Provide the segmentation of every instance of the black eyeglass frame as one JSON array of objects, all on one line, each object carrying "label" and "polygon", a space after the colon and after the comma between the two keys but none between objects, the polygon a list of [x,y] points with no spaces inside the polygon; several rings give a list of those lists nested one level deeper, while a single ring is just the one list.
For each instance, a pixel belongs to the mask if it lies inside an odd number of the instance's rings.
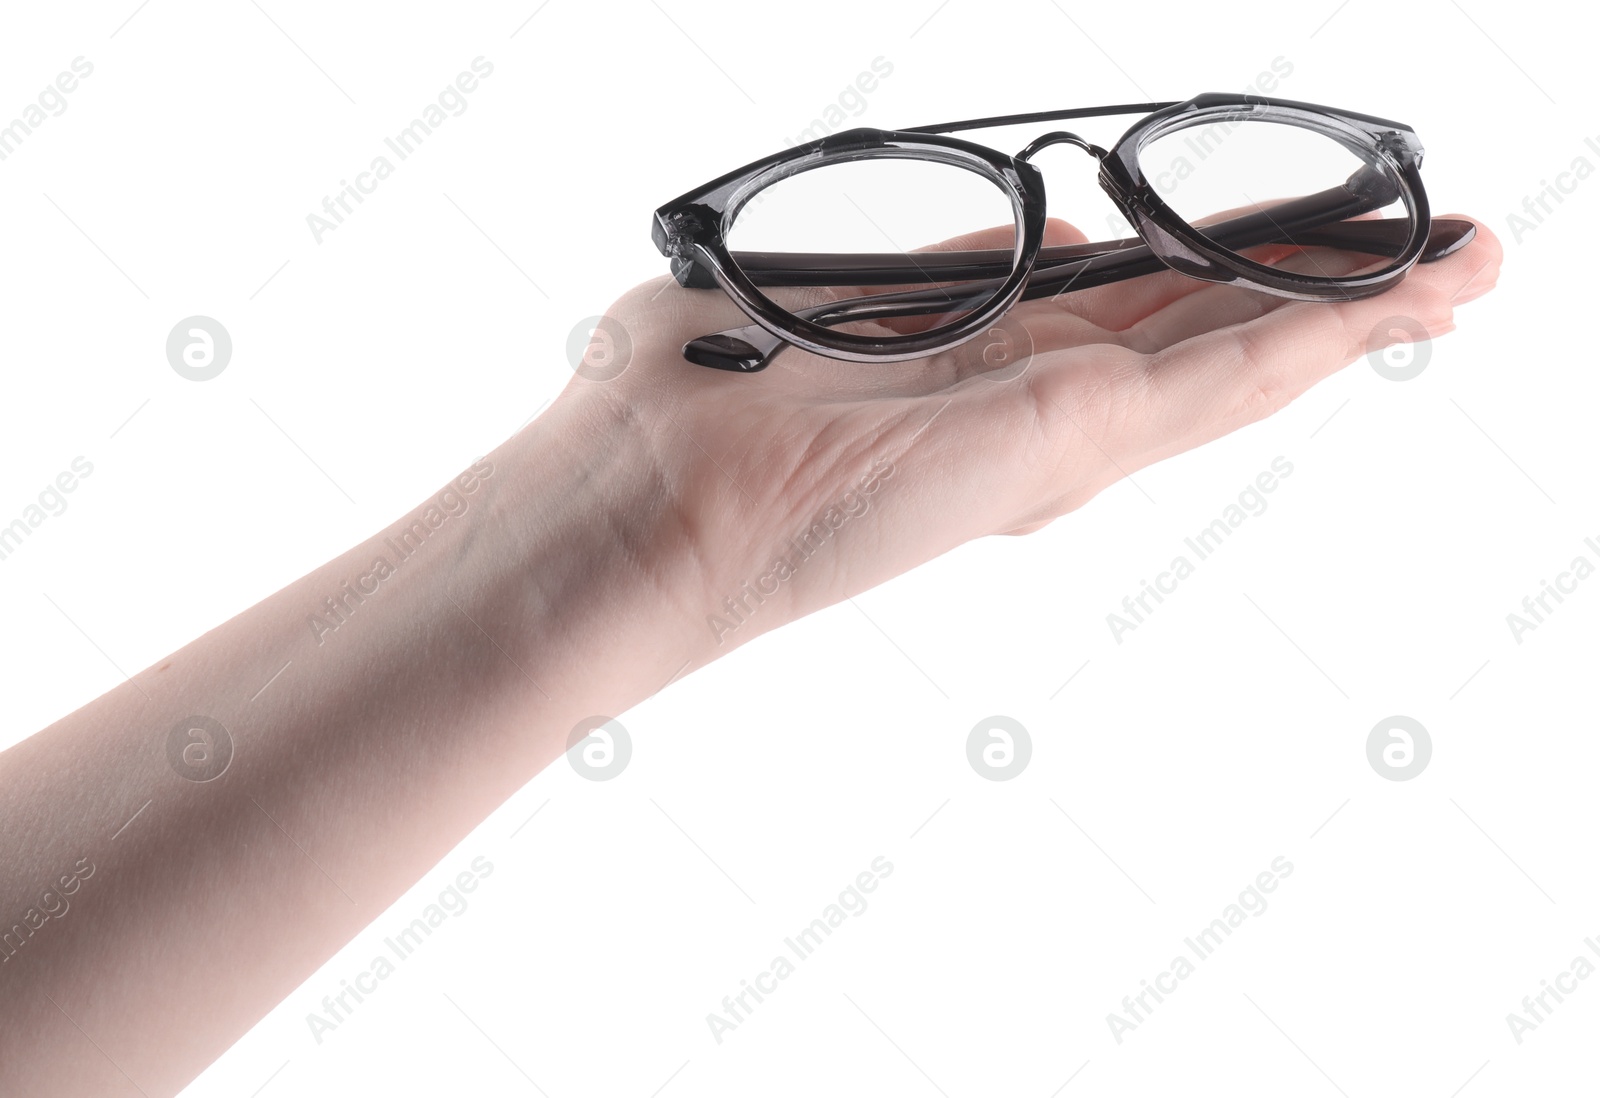
[{"label": "black eyeglass frame", "polygon": [[[704,365],[747,372],[760,369],[783,343],[834,358],[862,362],[907,361],[953,347],[981,333],[1020,299],[1105,283],[1169,268],[1202,280],[1236,284],[1299,301],[1351,300],[1383,292],[1400,280],[1419,259],[1432,260],[1463,245],[1473,232],[1469,222],[1441,222],[1436,232],[1420,176],[1423,148],[1412,127],[1390,120],[1297,101],[1209,92],[1186,101],[1110,106],[987,118],[897,130],[859,128],[823,137],[747,164],[669,202],[655,212],[651,236],[680,284],[694,288],[720,287],[756,324],[693,340],[684,355]],[[881,157],[917,159],[949,164],[987,178],[1009,196],[1016,222],[1012,250],[873,254],[730,252],[726,232],[751,198],[783,178],[822,166]],[[1242,120],[1277,122],[1312,130],[1344,146],[1365,164],[1340,187],[1198,230],[1166,203],[1140,167],[1139,154],[1148,143],[1177,129]],[[1099,244],[1042,248],[1047,208],[1042,175],[1029,158],[1056,143],[1072,143],[1100,161],[1099,183],[1133,226],[1139,237]],[[1014,156],[949,135],[963,130],[1131,113],[1145,114],[1107,151],[1065,131],[1047,132]],[[1340,276],[1305,274],[1256,262],[1233,249],[1271,242],[1352,246],[1393,259],[1380,270]],[[872,295],[791,311],[764,294],[759,285],[912,284],[977,278],[962,287]],[[950,312],[953,290],[966,296],[959,318],[918,332],[879,337],[836,331],[823,321]],[[1405,204],[1408,218],[1350,221],[1398,200]]]}]

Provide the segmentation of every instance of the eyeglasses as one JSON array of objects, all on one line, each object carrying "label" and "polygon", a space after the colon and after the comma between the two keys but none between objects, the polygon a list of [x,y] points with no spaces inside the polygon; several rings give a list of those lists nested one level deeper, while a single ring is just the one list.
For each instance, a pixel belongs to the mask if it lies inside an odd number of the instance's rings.
[{"label": "eyeglasses", "polygon": [[[694,338],[683,347],[684,358],[706,367],[743,372],[760,371],[787,344],[832,358],[863,363],[906,361],[950,349],[983,333],[1015,303],[1171,269],[1196,279],[1231,284],[1298,301],[1344,301],[1375,295],[1397,283],[1417,261],[1432,262],[1466,245],[1475,231],[1470,221],[1431,219],[1419,171],[1423,149],[1414,131],[1401,123],[1301,102],[1212,92],[1183,102],[1145,103],[995,117],[895,130],[859,128],[832,134],[748,164],[679,197],[655,211],[652,236],[681,286],[723,289],[754,323]],[[1099,182],[1136,234],[1098,243],[1045,246],[1046,210],[1044,180],[1032,157],[1057,143],[1075,146],[1099,161]],[[1144,115],[1107,151],[1064,129],[1041,134],[1014,156],[948,135],[959,131],[1135,113]],[[829,287],[809,305],[781,305],[761,287]],[[1303,249],[1302,271],[1261,261],[1266,250]],[[887,293],[862,293],[873,285],[897,287]],[[957,246],[925,247],[954,236]]]}]

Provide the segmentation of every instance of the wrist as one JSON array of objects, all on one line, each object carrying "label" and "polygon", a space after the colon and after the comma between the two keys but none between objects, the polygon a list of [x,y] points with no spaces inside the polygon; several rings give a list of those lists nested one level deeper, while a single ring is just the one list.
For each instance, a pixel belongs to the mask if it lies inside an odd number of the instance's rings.
[{"label": "wrist", "polygon": [[479,478],[484,495],[449,592],[481,627],[485,657],[515,698],[550,714],[549,724],[563,729],[595,713],[614,717],[717,654],[715,640],[705,631],[700,556],[645,427],[610,413],[603,400],[563,400],[481,460],[490,473]]}]

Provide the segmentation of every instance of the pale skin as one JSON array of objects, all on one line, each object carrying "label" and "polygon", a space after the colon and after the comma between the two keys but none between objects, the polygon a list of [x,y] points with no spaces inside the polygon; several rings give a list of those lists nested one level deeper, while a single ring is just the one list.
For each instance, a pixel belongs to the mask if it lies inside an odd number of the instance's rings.
[{"label": "pale skin", "polygon": [[[1265,417],[1363,354],[1379,320],[1405,314],[1436,338],[1454,328],[1453,309],[1493,288],[1501,246],[1481,223],[1474,242],[1374,299],[1307,305],[1165,273],[1018,307],[1006,323],[1027,325],[1035,356],[1004,382],[983,376],[982,340],[919,362],[862,366],[785,350],[765,373],[741,378],[683,362],[684,340],[747,321],[723,295],[646,282],[608,311],[633,342],[627,369],[604,383],[577,377],[540,418],[493,450],[458,489],[463,503],[334,630],[319,632],[309,621],[371,566],[428,504],[0,755],[0,929],[8,928],[87,860],[94,868],[71,889],[70,905],[0,963],[0,1094],[175,1094],[440,860],[480,822],[565,750],[572,728],[591,715],[616,715],[758,634],[855,595],[978,536],[1036,531],[1131,473]],[[725,600],[770,571],[779,550],[870,477],[867,505],[729,629]],[[207,783],[182,777],[166,756],[170,729],[197,714],[228,728],[235,752],[226,772]],[[1048,244],[1084,240],[1073,227],[1052,221]]]}]

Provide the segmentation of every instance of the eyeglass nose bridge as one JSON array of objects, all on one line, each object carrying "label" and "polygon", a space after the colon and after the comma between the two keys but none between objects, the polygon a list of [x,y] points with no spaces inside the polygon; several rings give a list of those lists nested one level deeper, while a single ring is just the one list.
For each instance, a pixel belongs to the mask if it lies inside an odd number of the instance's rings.
[{"label": "eyeglass nose bridge", "polygon": [[1099,161],[1104,161],[1109,155],[1106,150],[1069,131],[1053,131],[1036,138],[1017,154],[1017,159],[1024,161],[1031,161],[1032,156],[1043,149],[1058,144],[1069,144],[1081,149]]}]

